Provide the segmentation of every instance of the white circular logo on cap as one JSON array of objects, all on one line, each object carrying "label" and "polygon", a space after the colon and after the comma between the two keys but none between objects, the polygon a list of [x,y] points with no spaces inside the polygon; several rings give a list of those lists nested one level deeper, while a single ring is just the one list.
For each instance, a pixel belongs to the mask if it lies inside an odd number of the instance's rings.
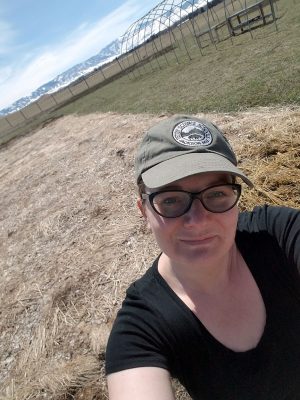
[{"label": "white circular logo on cap", "polygon": [[187,120],[182,122],[175,126],[172,133],[175,140],[180,144],[192,147],[201,146],[208,146],[212,141],[212,135],[209,129],[203,124],[197,121],[191,120]]}]

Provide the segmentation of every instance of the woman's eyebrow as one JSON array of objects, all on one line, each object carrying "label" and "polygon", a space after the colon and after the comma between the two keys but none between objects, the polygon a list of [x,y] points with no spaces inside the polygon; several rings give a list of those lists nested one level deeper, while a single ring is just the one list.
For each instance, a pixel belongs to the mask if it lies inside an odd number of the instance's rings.
[{"label": "woman's eyebrow", "polygon": [[158,188],[155,192],[165,191],[180,190],[196,193],[206,189],[212,186],[219,185],[227,184],[228,183],[233,183],[228,180],[224,179],[217,180],[212,182],[211,182],[199,190],[188,190],[179,185],[170,185]]}]

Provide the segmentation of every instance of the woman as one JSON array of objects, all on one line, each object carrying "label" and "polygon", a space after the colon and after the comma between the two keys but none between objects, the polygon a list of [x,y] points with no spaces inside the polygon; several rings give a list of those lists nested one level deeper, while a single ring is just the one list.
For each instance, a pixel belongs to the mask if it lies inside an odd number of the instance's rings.
[{"label": "woman", "polygon": [[170,380],[171,376],[178,378],[193,399],[226,400],[300,400],[300,211],[281,207],[257,207],[251,212],[239,213],[237,205],[241,192],[241,185],[236,182],[239,178],[252,188],[252,183],[237,166],[237,160],[230,145],[217,127],[208,121],[188,116],[175,116],[150,129],[143,139],[136,158],[136,173],[140,194],[138,205],[161,250],[160,255],[142,278],[129,287],[126,298],[114,324],[107,347],[106,362],[110,400],[174,400]]}]

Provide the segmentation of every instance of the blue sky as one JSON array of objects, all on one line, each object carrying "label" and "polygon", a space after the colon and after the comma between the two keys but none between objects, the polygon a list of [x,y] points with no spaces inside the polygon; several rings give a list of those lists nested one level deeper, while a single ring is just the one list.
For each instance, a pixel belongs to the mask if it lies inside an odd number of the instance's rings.
[{"label": "blue sky", "polygon": [[159,3],[159,0],[129,0],[125,1],[113,0],[91,0],[87,1],[79,0],[0,0],[0,109],[8,106],[20,98],[29,94],[40,86],[74,65],[87,59],[96,54],[104,47],[112,41],[122,35],[131,24],[144,15],[152,8]]}]

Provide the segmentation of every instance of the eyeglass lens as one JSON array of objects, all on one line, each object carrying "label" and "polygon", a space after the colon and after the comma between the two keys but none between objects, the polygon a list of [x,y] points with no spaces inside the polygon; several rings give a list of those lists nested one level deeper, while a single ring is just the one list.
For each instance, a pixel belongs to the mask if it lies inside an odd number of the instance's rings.
[{"label": "eyeglass lens", "polygon": [[172,218],[180,216],[187,212],[190,208],[194,200],[195,199],[199,199],[204,207],[209,211],[217,213],[221,213],[230,210],[237,202],[240,195],[240,185],[234,184],[227,184],[225,185],[219,185],[208,188],[198,193],[191,193],[180,190],[157,192],[150,195],[150,201],[155,211],[162,216]]}]

